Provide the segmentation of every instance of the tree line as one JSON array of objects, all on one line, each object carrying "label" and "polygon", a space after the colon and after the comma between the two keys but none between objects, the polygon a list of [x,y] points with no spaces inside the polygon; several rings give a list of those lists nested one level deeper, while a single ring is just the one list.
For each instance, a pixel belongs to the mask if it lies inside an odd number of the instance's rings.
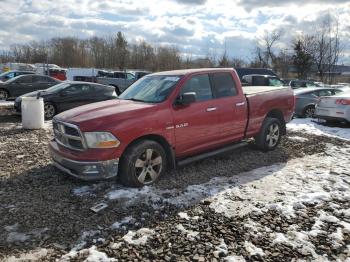
[{"label": "tree line", "polygon": [[308,78],[312,71],[318,71],[320,81],[331,82],[332,78],[331,72],[337,64],[342,53],[339,35],[339,24],[337,20],[327,18],[319,25],[313,34],[300,34],[293,39],[289,48],[285,49],[279,47],[285,32],[281,30],[266,31],[261,37],[257,38],[256,44],[251,61],[247,61],[243,59],[228,57],[227,50],[231,47],[226,47],[221,55],[217,56],[215,51],[201,58],[194,58],[190,55],[183,56],[177,46],[155,46],[143,41],[135,43],[129,43],[122,32],[104,37],[91,37],[87,39],[81,39],[74,37],[63,37],[53,38],[47,41],[33,41],[29,43],[12,45],[8,51],[3,51],[0,55],[0,62],[47,63],[57,64],[63,67],[92,67],[104,69],[143,69],[153,71],[160,71],[184,68],[207,67],[242,67],[247,66],[251,67],[272,68],[286,79],[292,65],[299,78]]}]

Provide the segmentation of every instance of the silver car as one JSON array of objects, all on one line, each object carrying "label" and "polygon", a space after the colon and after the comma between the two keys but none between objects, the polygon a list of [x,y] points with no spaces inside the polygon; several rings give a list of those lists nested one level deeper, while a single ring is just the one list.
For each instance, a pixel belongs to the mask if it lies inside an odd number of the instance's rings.
[{"label": "silver car", "polygon": [[342,92],[342,90],[333,88],[322,88],[324,87],[314,88],[309,87],[307,88],[301,88],[294,90],[295,100],[295,115],[299,117],[314,117],[316,103],[319,101],[320,97],[327,96],[331,96],[336,94]]},{"label": "silver car", "polygon": [[328,97],[323,97],[316,105],[315,116],[318,118],[323,119],[330,122],[334,121],[341,122],[350,122],[350,91],[345,91],[334,96]]}]

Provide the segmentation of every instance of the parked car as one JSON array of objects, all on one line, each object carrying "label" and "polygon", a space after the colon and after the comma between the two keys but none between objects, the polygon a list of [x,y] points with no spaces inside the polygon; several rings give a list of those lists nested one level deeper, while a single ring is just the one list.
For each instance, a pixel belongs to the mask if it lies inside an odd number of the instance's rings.
[{"label": "parked car", "polygon": [[247,87],[243,90],[236,71],[232,69],[194,69],[170,71],[151,74],[138,80],[116,99],[88,105],[69,110],[54,117],[53,126],[55,137],[49,145],[54,165],[61,170],[75,177],[85,180],[108,178],[119,176],[122,183],[131,186],[141,186],[153,183],[170,167],[181,165],[246,145],[245,139],[254,137],[257,147],[265,151],[275,149],[286,132],[286,123],[291,120],[294,110],[294,96],[291,87]]},{"label": "parked car", "polygon": [[309,87],[320,87],[322,86],[313,81],[307,80],[302,80],[294,79],[296,80],[291,80],[289,84],[291,88],[292,87],[294,89]]},{"label": "parked car", "polygon": [[350,91],[344,91],[346,92],[339,93],[333,96],[322,97],[316,105],[315,117],[325,120],[329,122],[350,122]]},{"label": "parked car", "polygon": [[35,74],[34,72],[30,71],[7,71],[9,72],[5,72],[1,74],[0,75],[0,81],[5,82],[13,78],[21,75],[34,74]]},{"label": "parked car", "polygon": [[103,77],[99,76],[96,78],[98,83],[106,85],[110,85],[115,87],[116,93],[119,95],[123,92],[133,83],[137,80],[137,79],[134,74],[128,72],[120,71],[115,71],[112,76],[108,77],[109,76],[105,76]]},{"label": "parked car", "polygon": [[14,105],[16,111],[21,113],[21,105],[22,97],[42,97],[44,101],[44,114],[46,119],[50,119],[56,114],[75,107],[91,103],[118,98],[113,87],[93,83],[79,82],[63,82],[44,90],[40,90],[29,93],[16,98]]},{"label": "parked car", "polygon": [[244,85],[253,86],[282,86],[284,85],[282,81],[276,76],[270,75],[262,75],[255,74],[251,75],[247,75],[243,76],[242,84]]},{"label": "parked car", "polygon": [[136,70],[132,70],[128,71],[128,72],[134,75],[136,79],[137,80],[151,73],[150,71],[144,71],[140,70],[142,71]]},{"label": "parked car", "polygon": [[241,81],[243,80],[243,76],[248,75],[267,75],[274,76],[278,77],[276,73],[271,69],[265,68],[235,68],[236,71]]},{"label": "parked car", "polygon": [[45,89],[62,82],[58,80],[48,76],[39,75],[33,74],[28,75],[22,75],[18,76],[0,84],[0,100],[6,100],[9,98],[15,98],[22,95],[33,91]]},{"label": "parked car", "polygon": [[299,117],[310,117],[310,118],[314,117],[315,111],[315,106],[321,97],[326,96],[333,96],[343,91],[341,89],[329,88],[325,88],[319,87],[321,88],[304,88],[296,89],[294,92],[296,101],[295,106],[295,115]]}]

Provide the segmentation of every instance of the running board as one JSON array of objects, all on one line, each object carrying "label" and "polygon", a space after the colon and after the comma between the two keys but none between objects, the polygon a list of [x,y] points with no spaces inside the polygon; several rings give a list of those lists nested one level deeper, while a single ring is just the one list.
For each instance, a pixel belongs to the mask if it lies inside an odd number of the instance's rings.
[{"label": "running board", "polygon": [[244,141],[239,143],[229,145],[215,150],[197,155],[190,157],[177,161],[177,166],[182,167],[180,166],[184,166],[193,162],[199,161],[210,157],[214,156],[230,151],[243,147],[248,145],[248,143]]}]

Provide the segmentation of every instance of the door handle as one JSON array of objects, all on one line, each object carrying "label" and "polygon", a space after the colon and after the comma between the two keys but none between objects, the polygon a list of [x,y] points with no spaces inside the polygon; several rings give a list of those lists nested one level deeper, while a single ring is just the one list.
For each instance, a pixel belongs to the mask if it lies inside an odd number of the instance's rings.
[{"label": "door handle", "polygon": [[216,111],[218,109],[215,107],[210,107],[205,110],[208,112]]},{"label": "door handle", "polygon": [[245,104],[245,102],[238,102],[240,103],[236,103],[236,107],[244,106]]}]

